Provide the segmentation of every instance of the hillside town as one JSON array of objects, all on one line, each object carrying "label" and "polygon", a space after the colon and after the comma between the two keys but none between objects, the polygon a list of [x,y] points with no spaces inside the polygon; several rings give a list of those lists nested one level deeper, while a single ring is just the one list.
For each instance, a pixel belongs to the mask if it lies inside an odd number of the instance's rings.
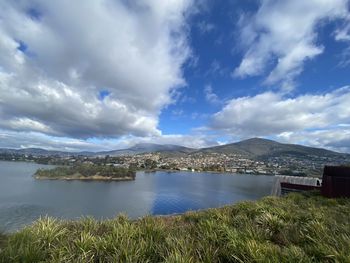
[{"label": "hillside town", "polygon": [[324,165],[346,165],[350,163],[350,159],[349,155],[345,155],[330,157],[322,157],[315,155],[301,156],[289,155],[285,155],[277,157],[269,157],[265,159],[257,159],[249,158],[236,154],[214,153],[216,152],[206,153],[201,152],[186,154],[165,154],[158,151],[153,153],[147,153],[133,154],[118,156],[85,156],[81,155],[55,156],[46,156],[31,154],[18,154],[0,153],[0,160],[19,161],[29,161],[43,164],[62,165],[85,164],[93,164],[129,168],[136,170],[140,170],[153,171],[157,170],[198,171],[223,172],[244,174],[277,175],[281,174],[285,175],[306,176],[321,176]]}]

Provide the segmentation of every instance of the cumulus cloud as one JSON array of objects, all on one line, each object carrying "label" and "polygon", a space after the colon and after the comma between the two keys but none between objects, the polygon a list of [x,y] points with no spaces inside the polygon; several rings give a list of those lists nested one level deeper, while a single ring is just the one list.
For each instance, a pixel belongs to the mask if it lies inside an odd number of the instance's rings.
[{"label": "cumulus cloud", "polygon": [[166,135],[143,137],[129,136],[125,136],[115,139],[106,138],[98,139],[94,138],[86,140],[72,138],[51,136],[36,132],[21,132],[0,130],[0,148],[40,148],[50,150],[68,151],[71,152],[88,151],[95,152],[122,149],[128,148],[138,143],[174,144],[192,148],[199,148],[213,146],[218,144],[213,136],[207,136],[203,134],[182,135],[180,134]]},{"label": "cumulus cloud", "polygon": [[339,127],[322,130],[310,131],[286,132],[281,134],[276,137],[279,141],[283,142],[292,143],[305,143],[310,146],[317,147],[324,147],[336,151],[341,152],[350,153],[350,126],[346,127]]},{"label": "cumulus cloud", "polygon": [[57,137],[46,135],[42,133],[36,132],[20,132],[4,130],[0,130],[0,148],[14,148],[18,149],[25,148],[40,148],[48,150],[53,150],[73,152],[85,151],[91,151],[108,150],[108,144],[103,144],[99,145],[95,143],[89,142],[85,140],[63,137]]},{"label": "cumulus cloud", "polygon": [[[174,89],[185,84],[182,74],[182,66],[189,56],[191,52],[187,42],[187,31],[186,21],[193,4],[190,0],[164,1],[113,1],[109,0],[93,1],[46,1],[42,0],[24,1],[14,1],[6,0],[0,2],[0,128],[17,131],[33,131],[58,136],[85,138],[100,136],[109,136],[114,137],[132,134],[136,136],[159,136],[161,132],[157,128],[159,114],[162,108],[171,102]],[[104,96],[100,96],[101,91],[105,91]]]},{"label": "cumulus cloud", "polygon": [[343,126],[350,123],[350,110],[349,106],[350,98],[350,85],[333,91],[329,93],[313,95],[311,94],[302,95],[295,97],[284,97],[281,93],[266,92],[250,97],[242,97],[234,99],[228,102],[224,108],[213,116],[211,124],[211,129],[218,130],[243,138],[258,136],[271,136],[291,132],[299,132],[314,129],[330,129],[335,126]]},{"label": "cumulus cloud", "polygon": [[[246,51],[240,64],[234,71],[233,75],[237,77],[258,76],[256,75],[269,74],[264,82],[268,85],[277,84],[281,84],[285,90],[289,90],[293,88],[294,84],[294,79],[303,69],[304,62],[315,57],[324,51],[324,46],[317,44],[317,30],[323,21],[327,20],[346,19],[348,15],[348,0],[311,0],[307,1],[299,0],[285,0],[283,1],[263,0],[259,9],[253,16],[243,15],[239,23],[240,31],[240,40]],[[336,34],[337,38],[346,37],[344,30]],[[267,72],[267,69],[272,67],[271,71]]]}]

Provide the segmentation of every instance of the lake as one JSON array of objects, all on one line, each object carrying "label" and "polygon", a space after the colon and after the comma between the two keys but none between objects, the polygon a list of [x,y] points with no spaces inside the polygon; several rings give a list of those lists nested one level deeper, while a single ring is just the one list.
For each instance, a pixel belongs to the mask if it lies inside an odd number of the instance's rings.
[{"label": "lake", "polygon": [[274,178],[273,176],[261,176],[213,173],[169,172],[161,172],[150,173],[138,172],[135,181],[111,182],[98,182],[35,180],[32,176],[38,168],[49,168],[50,166],[41,165],[33,163],[13,162],[0,161],[0,230],[8,232],[16,230],[32,222],[41,216],[47,215],[65,219],[76,219],[82,216],[92,216],[98,219],[111,218],[120,213],[126,213],[131,219],[146,215],[164,215],[188,211],[222,206],[244,200],[255,200],[270,194]]}]

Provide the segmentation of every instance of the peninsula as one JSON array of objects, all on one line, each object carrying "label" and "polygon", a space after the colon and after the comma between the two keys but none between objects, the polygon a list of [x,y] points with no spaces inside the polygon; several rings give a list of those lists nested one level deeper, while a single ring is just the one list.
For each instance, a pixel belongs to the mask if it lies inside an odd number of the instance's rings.
[{"label": "peninsula", "polygon": [[135,180],[136,172],[133,170],[125,168],[110,166],[105,166],[89,164],[79,164],[81,165],[67,166],[61,166],[51,169],[38,169],[34,175],[35,179],[44,180],[86,180],[109,181],[114,181]]}]

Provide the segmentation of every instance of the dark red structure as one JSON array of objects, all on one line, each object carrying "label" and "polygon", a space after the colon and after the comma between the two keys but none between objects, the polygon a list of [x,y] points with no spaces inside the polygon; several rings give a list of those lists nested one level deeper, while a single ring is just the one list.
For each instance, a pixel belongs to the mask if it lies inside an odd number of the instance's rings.
[{"label": "dark red structure", "polygon": [[340,166],[325,166],[324,169],[322,183],[321,193],[323,196],[330,197],[350,197],[350,167]]},{"label": "dark red structure", "polygon": [[281,195],[283,195],[287,194],[291,192],[302,192],[314,190],[321,190],[321,186],[316,186],[297,184],[291,183],[281,182]]},{"label": "dark red structure", "polygon": [[322,186],[318,185],[316,186],[299,184],[283,182],[280,183],[281,187],[281,195],[287,194],[291,192],[303,192],[312,190],[316,190],[320,191],[323,196],[328,197],[350,197],[350,167],[342,166],[325,166],[324,169],[322,181]]}]

